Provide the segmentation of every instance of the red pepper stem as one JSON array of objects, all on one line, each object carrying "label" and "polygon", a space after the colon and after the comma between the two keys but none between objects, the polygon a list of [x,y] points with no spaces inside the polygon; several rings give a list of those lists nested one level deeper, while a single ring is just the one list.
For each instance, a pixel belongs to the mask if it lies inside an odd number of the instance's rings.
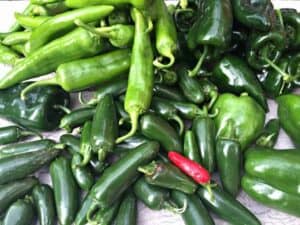
[{"label": "red pepper stem", "polygon": [[150,176],[154,174],[156,170],[157,166],[157,163],[154,161],[149,164],[144,166],[138,167],[138,171],[145,174],[146,175]]},{"label": "red pepper stem", "polygon": [[207,55],[208,51],[208,47],[206,44],[203,49],[203,52],[196,65],[191,71],[190,69],[188,73],[190,77],[193,77],[197,75],[200,70],[205,59]]},{"label": "red pepper stem", "polygon": [[185,201],[183,206],[179,208],[171,201],[165,201],[163,204],[163,208],[167,210],[176,214],[181,214],[185,212],[187,208],[187,202]]}]

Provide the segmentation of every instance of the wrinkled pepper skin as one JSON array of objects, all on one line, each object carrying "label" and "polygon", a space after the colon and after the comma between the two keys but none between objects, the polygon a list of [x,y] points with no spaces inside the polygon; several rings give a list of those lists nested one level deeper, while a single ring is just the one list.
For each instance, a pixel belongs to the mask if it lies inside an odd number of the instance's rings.
[{"label": "wrinkled pepper skin", "polygon": [[40,184],[35,187],[32,192],[32,196],[35,207],[37,211],[39,224],[42,225],[55,225],[56,220],[56,213],[55,209],[54,196],[52,188],[48,185],[44,184]]},{"label": "wrinkled pepper skin", "polygon": [[270,0],[260,1],[235,0],[232,0],[232,6],[234,15],[236,20],[247,27],[252,29],[254,28],[258,30],[264,31],[268,31],[274,23],[276,16],[275,18],[275,13],[273,7],[273,6]]},{"label": "wrinkled pepper skin", "polygon": [[68,94],[59,88],[55,87],[44,87],[38,88],[29,92],[25,101],[20,98],[20,92],[31,83],[23,83],[5,90],[0,90],[0,116],[19,124],[22,126],[34,129],[43,130],[51,130],[56,129],[58,125],[61,118],[64,114],[61,110],[53,107],[55,105],[59,105],[63,106],[68,107],[69,103],[69,94]]},{"label": "wrinkled pepper skin", "polygon": [[34,186],[38,184],[38,180],[36,178],[30,177],[31,178],[26,178],[22,180],[14,181],[0,186],[0,214],[3,214],[12,203],[13,203],[27,194],[29,194]]},{"label": "wrinkled pepper skin", "polygon": [[286,33],[287,34],[288,44],[288,48],[291,49],[299,49],[300,47],[300,13],[295,9],[280,9],[282,16]]},{"label": "wrinkled pepper skin", "polygon": [[295,195],[300,195],[300,189],[299,191],[300,181],[300,167],[299,163],[300,157],[300,152],[296,150],[282,150],[278,151],[270,148],[262,147],[254,147],[247,150],[246,155],[245,166],[245,170],[248,175],[258,178],[262,180],[270,185],[283,191]]},{"label": "wrinkled pepper skin", "polygon": [[172,191],[171,194],[172,200],[180,207],[181,207],[185,204],[187,204],[187,207],[185,211],[181,215],[185,223],[185,225],[213,225],[215,224],[213,220],[209,214],[207,210],[201,201],[197,196],[198,195],[187,195],[181,192],[177,191]]},{"label": "wrinkled pepper skin", "polygon": [[279,119],[270,119],[266,124],[263,130],[256,141],[256,145],[260,147],[265,147],[270,148],[274,147],[277,141],[279,135],[280,129],[280,123]]},{"label": "wrinkled pepper skin", "polygon": [[280,122],[280,124],[282,127],[291,138],[295,145],[298,147],[300,146],[300,135],[299,137],[300,122],[299,118],[300,112],[300,96],[299,96],[295,94],[287,94],[289,95],[284,95],[277,98],[278,108],[278,115]]},{"label": "wrinkled pepper skin", "polygon": [[216,102],[213,107],[213,111],[216,110],[220,110],[215,118],[215,121],[217,129],[217,137],[221,137],[226,131],[226,125],[228,120],[233,120],[233,126],[236,130],[236,138],[239,142],[242,150],[243,150],[253,142],[257,137],[260,133],[264,126],[265,118],[265,113],[263,109],[255,100],[250,97],[246,95],[236,96],[232,94],[226,93],[219,96]]},{"label": "wrinkled pepper skin", "polygon": [[254,178],[246,174],[242,179],[242,187],[245,192],[252,198],[257,201],[267,206],[287,213],[296,216],[300,217],[299,209],[300,205],[300,199],[299,195],[290,194],[274,187],[266,183],[265,181],[258,178]]},{"label": "wrinkled pepper skin", "polygon": [[116,215],[115,225],[136,225],[137,223],[137,200],[133,192],[131,191],[129,191],[125,196],[121,203],[117,216]]},{"label": "wrinkled pepper skin", "polygon": [[211,79],[220,89],[220,91],[225,92],[230,92],[236,94],[241,94],[244,92],[246,92],[252,97],[266,110],[268,110],[267,100],[266,99],[262,88],[253,71],[248,67],[247,63],[238,57],[231,55],[227,55],[220,61],[215,65]]},{"label": "wrinkled pepper skin", "polygon": [[34,207],[30,199],[28,198],[29,199],[24,198],[26,199],[20,199],[11,205],[7,211],[3,221],[3,225],[30,225],[35,222],[34,221],[35,212]]},{"label": "wrinkled pepper skin", "polygon": [[69,160],[63,157],[60,157],[50,164],[50,173],[53,186],[57,215],[60,225],[69,225],[73,224],[79,205],[79,192],[78,187],[74,179],[71,169],[71,164]]},{"label": "wrinkled pepper skin", "polygon": [[261,225],[258,219],[246,208],[238,201],[229,194],[225,192],[219,187],[212,187],[212,194],[206,189],[202,187],[198,189],[197,193],[200,198],[207,207],[213,212],[221,218],[225,220],[231,224],[238,225]]},{"label": "wrinkled pepper skin", "polygon": [[178,134],[174,128],[165,120],[158,116],[153,114],[146,114],[141,117],[140,122],[140,126],[141,132],[143,135],[151,140],[153,140],[157,141],[161,144],[165,151],[175,151],[182,152],[182,145],[181,140]]}]

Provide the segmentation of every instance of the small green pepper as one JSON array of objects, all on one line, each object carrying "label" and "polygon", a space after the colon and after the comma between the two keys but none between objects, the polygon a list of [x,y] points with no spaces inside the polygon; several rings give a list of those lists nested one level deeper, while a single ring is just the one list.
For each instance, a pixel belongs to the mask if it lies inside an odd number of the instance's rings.
[{"label": "small green pepper", "polygon": [[23,44],[28,41],[32,33],[29,31],[19,31],[21,32],[16,32],[12,33],[4,38],[2,41],[3,44],[6,45],[10,45]]},{"label": "small green pepper", "polygon": [[184,156],[185,156],[190,159],[200,164],[201,164],[202,160],[201,161],[200,153],[196,138],[194,132],[191,130],[189,130],[185,132],[184,139],[184,148],[183,146],[184,152]]},{"label": "small green pepper", "polygon": [[[10,126],[6,127],[1,127],[0,130],[0,145],[8,144],[11,143],[16,142],[20,140],[24,137],[29,136],[38,136],[41,138],[42,138],[40,133],[39,135],[39,133],[27,130],[25,130],[17,126]],[[1,156],[1,152],[0,154]]]},{"label": "small green pepper", "polygon": [[51,17],[47,16],[32,16],[26,15],[19,13],[15,13],[15,17],[18,23],[25,28],[30,29],[34,29],[43,23]]},{"label": "small green pepper", "polygon": [[260,147],[265,147],[272,148],[276,144],[280,129],[280,123],[279,119],[272,119],[268,121],[261,133],[256,141],[256,145]]},{"label": "small green pepper", "polygon": [[132,191],[129,191],[125,196],[121,203],[118,213],[115,220],[115,225],[136,225],[137,223],[137,201],[135,196]]},{"label": "small green pepper", "polygon": [[178,91],[178,89],[164,85],[158,84],[157,83],[154,87],[153,91],[155,95],[159,97],[168,99],[170,100],[183,102],[187,100],[186,99],[181,92]]}]

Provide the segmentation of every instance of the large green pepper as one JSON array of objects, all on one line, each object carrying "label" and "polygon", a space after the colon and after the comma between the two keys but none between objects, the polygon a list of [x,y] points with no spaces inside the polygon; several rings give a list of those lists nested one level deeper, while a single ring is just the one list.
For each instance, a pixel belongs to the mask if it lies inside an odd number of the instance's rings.
[{"label": "large green pepper", "polygon": [[231,0],[232,3],[234,15],[236,20],[242,24],[250,28],[251,29],[255,29],[264,31],[268,31],[270,29],[274,22],[275,18],[275,13],[273,7],[273,6],[270,0],[255,1],[241,0]]},{"label": "large green pepper", "polygon": [[220,91],[227,92],[235,93],[236,94],[240,94],[246,92],[252,97],[266,110],[268,109],[268,105],[261,86],[254,73],[243,60],[235,56],[231,55],[227,55],[220,61],[214,66],[213,74],[211,78],[214,83],[220,88]]},{"label": "large green pepper", "polygon": [[255,200],[269,207],[271,207],[287,213],[293,215],[300,217],[299,209],[300,205],[300,199],[299,195],[290,194],[272,186],[268,184],[263,180],[249,176],[247,174],[242,177],[242,187],[245,192],[251,197]]},{"label": "large green pepper", "polygon": [[300,146],[300,138],[299,134],[300,126],[300,122],[299,118],[300,112],[300,96],[295,94],[287,94],[289,95],[284,95],[277,98],[278,108],[278,116],[282,127],[287,133],[291,138],[296,146]]},{"label": "large green pepper", "polygon": [[203,46],[202,54],[195,68],[190,72],[190,76],[195,76],[199,71],[203,62],[207,56],[207,52],[211,50],[211,49],[224,48],[230,44],[231,38],[231,33],[233,20],[232,15],[231,4],[229,0],[204,0],[202,3],[202,7],[199,8],[199,17],[189,31],[187,39],[188,47],[191,49],[195,49],[200,46]]},{"label": "large green pepper", "polygon": [[55,108],[55,105],[68,106],[69,102],[69,95],[65,92],[59,88],[55,87],[44,87],[38,88],[29,92],[25,101],[21,100],[20,95],[21,91],[31,83],[23,83],[16,86],[0,91],[0,116],[17,123],[22,126],[34,129],[45,130],[51,130],[56,129],[58,125],[61,118],[64,114],[64,112],[57,108]]},{"label": "large green pepper", "polygon": [[239,97],[232,94],[226,93],[221,95],[220,95],[213,107],[213,110],[219,110],[219,112],[215,118],[217,129],[217,136],[220,137],[227,132],[227,125],[228,120],[232,120],[233,126],[236,130],[236,138],[241,145],[241,149],[243,150],[255,140],[264,126],[265,118],[265,113],[262,107],[257,103],[250,97],[243,94]]},{"label": "large green pepper", "polygon": [[288,43],[289,48],[293,50],[295,49],[299,49],[300,47],[300,13],[295,9],[280,9],[281,15],[282,13],[282,18],[284,23],[284,27],[287,35]]}]

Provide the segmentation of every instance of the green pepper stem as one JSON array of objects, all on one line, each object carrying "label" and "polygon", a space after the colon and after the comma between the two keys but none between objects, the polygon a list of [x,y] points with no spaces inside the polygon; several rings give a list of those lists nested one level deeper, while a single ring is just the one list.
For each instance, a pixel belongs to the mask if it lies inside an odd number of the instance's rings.
[{"label": "green pepper stem", "polygon": [[217,186],[217,184],[213,184],[209,183],[208,184],[204,184],[202,185],[207,191],[211,200],[214,200],[215,197],[212,191],[212,188]]},{"label": "green pepper stem", "polygon": [[187,201],[184,202],[183,206],[179,208],[170,200],[169,201],[165,201],[163,204],[164,209],[168,210],[169,211],[177,214],[181,214],[185,212],[187,208]]},{"label": "green pepper stem", "polygon": [[99,204],[95,202],[96,203],[92,205],[89,209],[87,213],[86,220],[87,218],[88,224],[95,224],[95,225],[98,223],[94,223],[97,221],[94,221],[93,217],[96,211],[97,213],[97,210],[100,210],[100,206]]},{"label": "green pepper stem", "polygon": [[56,143],[53,147],[54,149],[58,149],[61,150],[65,149],[66,145],[61,143],[57,144]]},{"label": "green pepper stem", "polygon": [[21,130],[20,132],[21,136],[36,136],[40,138],[41,139],[43,139],[42,133],[41,135],[39,132],[26,130]]},{"label": "green pepper stem", "polygon": [[177,115],[173,115],[171,119],[175,121],[176,122],[177,122],[179,128],[179,132],[180,136],[183,134],[185,126],[184,127],[184,123],[181,118]]},{"label": "green pepper stem", "polygon": [[138,126],[138,121],[139,115],[138,111],[135,110],[129,113],[131,122],[132,126],[131,124],[131,129],[128,133],[121,137],[120,137],[116,140],[116,144],[118,144],[129,138],[135,134],[137,130]]},{"label": "green pepper stem", "polygon": [[104,148],[100,148],[98,151],[98,159],[101,163],[102,162],[106,159],[107,153],[107,152]]},{"label": "green pepper stem", "polygon": [[157,168],[157,163],[154,161],[153,160],[150,164],[143,166],[138,167],[138,171],[148,176],[152,176],[155,172]]},{"label": "green pepper stem", "polygon": [[256,142],[256,144],[263,147],[273,147],[271,146],[270,146],[270,142],[272,139],[276,134],[274,133],[272,134],[271,134],[266,137],[260,137]]},{"label": "green pepper stem", "polygon": [[[153,65],[158,68],[160,69],[169,68],[175,63],[175,58],[171,51],[169,49],[168,51],[164,53],[164,57],[161,57],[163,56],[158,57],[153,61]],[[165,56],[170,61],[166,64],[161,63],[161,61],[162,61]]]},{"label": "green pepper stem", "polygon": [[207,56],[208,51],[208,47],[206,44],[203,49],[203,52],[196,65],[191,71],[190,69],[188,73],[190,77],[193,77],[197,75],[201,68],[206,56]]},{"label": "green pepper stem", "polygon": [[116,29],[114,26],[110,27],[106,27],[96,28],[89,25],[85,23],[78,19],[77,18],[74,22],[76,25],[98,36],[106,38],[115,38],[115,34],[114,33]]},{"label": "green pepper stem", "polygon": [[182,9],[186,9],[188,6],[188,0],[180,0],[179,4]]},{"label": "green pepper stem", "polygon": [[70,114],[72,111],[68,108],[62,105],[54,105],[53,108],[62,110],[64,112],[67,114]]},{"label": "green pepper stem", "polygon": [[25,88],[22,90],[21,95],[20,94],[22,100],[26,100],[26,95],[32,90],[36,88],[41,86],[54,85],[59,85],[55,78],[56,77],[52,78],[51,79],[38,81],[29,85]]},{"label": "green pepper stem", "polygon": [[92,149],[89,143],[87,144],[83,144],[81,148],[80,153],[81,154],[83,158],[81,162],[77,164],[77,166],[82,167],[86,166],[89,162],[91,158],[92,153]]},{"label": "green pepper stem", "polygon": [[210,93],[211,99],[208,105],[208,109],[211,109],[216,101],[218,97],[218,92],[214,91],[213,91]]},{"label": "green pepper stem", "polygon": [[286,73],[279,67],[269,59],[266,57],[263,58],[272,68],[283,76],[283,80],[285,81],[289,81],[290,80],[292,76]]}]

